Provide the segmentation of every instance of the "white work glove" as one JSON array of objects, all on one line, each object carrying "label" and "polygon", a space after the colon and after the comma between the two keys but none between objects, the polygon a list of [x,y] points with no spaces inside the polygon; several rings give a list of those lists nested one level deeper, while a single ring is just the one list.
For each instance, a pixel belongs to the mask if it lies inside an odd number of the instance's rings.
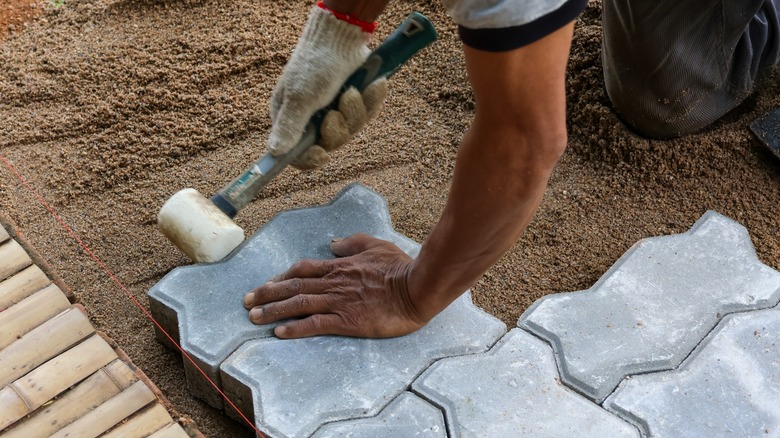
[{"label": "white work glove", "polygon": [[[357,26],[338,19],[330,11],[314,6],[302,35],[273,92],[270,104],[270,114],[273,124],[267,147],[273,156],[278,156],[287,152],[297,144],[309,120],[314,113],[330,103],[348,77],[363,63],[370,53],[367,45],[370,35]],[[362,95],[354,88],[346,91],[339,101],[339,111],[329,111],[322,123],[320,145],[313,146],[292,164],[298,168],[305,169],[320,167],[330,158],[328,152],[344,144],[375,115],[379,112],[387,91],[387,80],[381,79],[369,85]]]},{"label": "white work glove", "polygon": [[371,83],[362,94],[355,88],[351,87],[344,92],[339,101],[338,110],[332,110],[328,111],[322,122],[320,129],[321,138],[318,145],[314,145],[290,164],[297,168],[303,170],[319,168],[329,161],[330,157],[329,153],[344,145],[361,129],[378,114],[387,93],[387,80],[382,78]]}]

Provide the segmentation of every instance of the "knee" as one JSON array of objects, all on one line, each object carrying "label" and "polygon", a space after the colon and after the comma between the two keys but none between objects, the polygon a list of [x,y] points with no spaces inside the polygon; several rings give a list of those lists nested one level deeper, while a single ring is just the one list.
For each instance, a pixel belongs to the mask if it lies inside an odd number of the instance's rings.
[{"label": "knee", "polygon": [[632,86],[625,81],[611,80],[607,78],[609,74],[605,70],[605,79],[606,91],[614,109],[620,118],[627,126],[638,134],[645,137],[662,139],[675,138],[696,132],[713,122],[722,115],[704,111],[696,110],[697,103],[687,101],[685,94],[674,92],[657,86],[651,88],[649,84],[641,83]]},{"label": "knee", "polygon": [[[679,16],[666,17],[658,11],[665,9],[657,7],[650,9],[649,2],[634,2],[630,8],[625,2],[605,1],[602,26],[603,30],[602,55],[603,72],[606,90],[614,109],[627,125],[641,135],[656,138],[670,138],[692,133],[712,121],[701,118],[695,108],[703,95],[716,89],[724,75],[714,67],[725,64],[717,60],[698,59],[706,55],[682,44],[690,42],[678,35],[672,35],[684,28]],[[659,31],[667,27],[667,35]],[[703,29],[695,29],[700,34]]]},{"label": "knee", "polygon": [[754,30],[762,21],[755,19],[756,13],[767,0],[749,0],[733,3],[713,2],[722,11],[741,13],[713,14],[707,7],[695,6],[685,2],[667,2],[645,1],[622,2],[614,0],[605,0],[603,4],[602,26],[603,30],[602,58],[606,91],[616,111],[628,125],[642,135],[658,138],[678,137],[698,131],[712,123],[740,104],[751,92],[762,53],[766,43],[755,36],[762,33]]}]

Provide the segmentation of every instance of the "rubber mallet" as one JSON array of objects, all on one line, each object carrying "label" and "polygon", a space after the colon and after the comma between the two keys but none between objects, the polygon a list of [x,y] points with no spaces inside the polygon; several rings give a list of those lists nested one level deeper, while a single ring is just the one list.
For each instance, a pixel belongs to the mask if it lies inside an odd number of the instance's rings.
[{"label": "rubber mallet", "polygon": [[254,199],[261,189],[294,160],[317,142],[321,123],[326,113],[337,106],[339,98],[344,91],[353,86],[362,92],[370,83],[382,77],[389,77],[417,52],[436,40],[436,33],[430,21],[424,15],[414,12],[377,48],[371,53],[363,65],[351,75],[331,104],[317,112],[310,120],[299,143],[286,154],[275,157],[267,153],[242,174],[209,199],[192,188],[182,189],[167,200],[158,213],[158,227],[169,240],[195,262],[216,262],[228,255],[244,240],[244,231],[231,220],[245,206]]}]

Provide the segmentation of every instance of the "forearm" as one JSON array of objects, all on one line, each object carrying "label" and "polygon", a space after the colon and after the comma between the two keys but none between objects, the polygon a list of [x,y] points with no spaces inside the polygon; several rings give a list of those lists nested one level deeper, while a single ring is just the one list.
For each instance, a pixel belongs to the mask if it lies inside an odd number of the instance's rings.
[{"label": "forearm", "polygon": [[375,21],[388,4],[390,0],[324,0],[325,6],[332,10],[350,15],[360,20],[371,22]]},{"label": "forearm", "polygon": [[[461,143],[452,185],[442,216],[426,240],[409,274],[409,289],[422,314],[437,313],[475,283],[517,240],[527,226],[541,202],[555,159],[530,155],[525,150],[544,149],[544,145],[518,144],[535,141],[510,130],[499,132],[480,126],[477,121]],[[485,143],[490,143],[494,154],[484,154]]]},{"label": "forearm", "polygon": [[424,243],[408,274],[409,293],[423,318],[432,317],[475,283],[517,240],[527,226],[541,201],[550,175],[566,145],[565,108],[565,69],[572,29],[569,25],[532,45],[513,52],[495,54],[466,48],[466,60],[477,108],[474,121],[460,145],[452,185],[442,216]]},{"label": "forearm", "polygon": [[[283,338],[330,334],[372,337],[391,337],[410,333],[423,326],[473,284],[512,246],[528,224],[542,197],[550,174],[566,144],[564,79],[566,62],[573,28],[571,24],[525,47],[507,52],[482,52],[466,48],[466,62],[477,108],[474,122],[461,144],[449,197],[441,218],[425,241],[417,258],[413,259],[391,243],[362,234],[332,241],[331,248],[337,259],[300,261],[270,282],[255,289],[243,298],[252,322],[260,325],[287,319],[273,333]],[[387,3],[368,1],[372,6]]]}]

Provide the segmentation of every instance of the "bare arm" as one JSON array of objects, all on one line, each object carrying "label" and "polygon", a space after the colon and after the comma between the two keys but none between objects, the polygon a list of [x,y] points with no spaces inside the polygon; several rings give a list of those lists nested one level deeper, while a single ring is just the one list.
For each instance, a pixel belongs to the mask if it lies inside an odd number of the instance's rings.
[{"label": "bare arm", "polygon": [[566,146],[565,109],[565,72],[573,26],[569,25],[535,44],[507,53],[491,53],[465,48],[467,66],[476,101],[476,113],[474,122],[460,145],[452,184],[444,213],[423,246],[419,256],[412,265],[409,278],[409,291],[425,317],[432,317],[431,311],[438,312],[474,283],[515,243],[530,221],[542,198],[550,174]]},{"label": "bare arm", "polygon": [[543,195],[548,179],[566,145],[564,80],[573,26],[569,25],[528,46],[508,52],[491,53],[465,48],[467,67],[477,106],[474,122],[460,145],[452,186],[443,214],[422,247],[419,255],[414,261],[392,244],[362,234],[332,243],[333,252],[342,258],[322,261],[309,260],[300,262],[268,284],[254,290],[244,298],[253,323],[265,323],[302,316],[306,318],[283,323],[274,330],[278,337],[300,337],[321,334],[335,334],[366,337],[386,337],[403,335],[419,329],[471,286],[514,244],[529,222]]}]

